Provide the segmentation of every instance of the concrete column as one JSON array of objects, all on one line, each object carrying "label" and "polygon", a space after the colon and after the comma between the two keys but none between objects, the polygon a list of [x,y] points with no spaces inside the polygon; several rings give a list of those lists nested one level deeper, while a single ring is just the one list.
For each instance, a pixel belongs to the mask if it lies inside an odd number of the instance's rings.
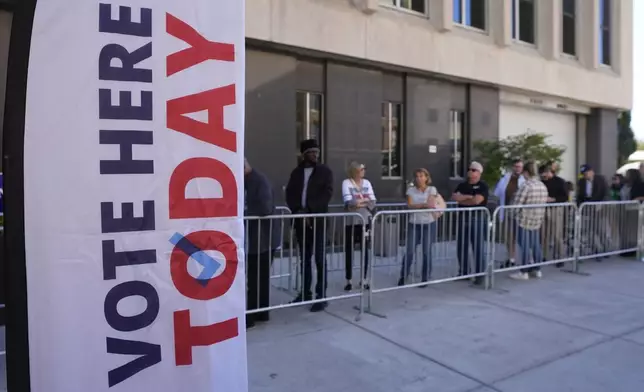
[{"label": "concrete column", "polygon": [[579,60],[587,69],[597,69],[599,65],[599,51],[598,47],[599,41],[599,5],[597,0],[577,0],[579,34],[577,35],[579,52]]},{"label": "concrete column", "polygon": [[588,118],[586,134],[586,153],[587,161],[595,170],[595,172],[606,176],[612,176],[617,169],[618,135],[618,112],[615,110],[597,108],[599,109],[593,109]]},{"label": "concrete column", "polygon": [[497,1],[487,2],[490,9],[488,14],[489,18],[488,24],[495,26],[494,33],[494,38],[497,45],[502,47],[506,47],[512,44],[512,0],[495,0]]},{"label": "concrete column", "polygon": [[554,60],[558,59],[561,51],[562,15],[562,0],[540,0],[535,2],[537,19],[537,47],[544,57],[550,60]]},{"label": "concrete column", "polygon": [[429,10],[430,20],[434,25],[437,30],[441,32],[447,32],[452,30],[453,26],[453,5],[452,0],[440,0],[429,2],[430,9]]}]

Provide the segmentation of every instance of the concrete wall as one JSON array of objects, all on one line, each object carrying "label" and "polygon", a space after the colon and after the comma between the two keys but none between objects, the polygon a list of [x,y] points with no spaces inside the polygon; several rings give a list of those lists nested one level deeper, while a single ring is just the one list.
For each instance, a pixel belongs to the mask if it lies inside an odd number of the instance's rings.
[{"label": "concrete wall", "polygon": [[632,0],[613,0],[613,66],[609,68],[598,65],[598,0],[578,0],[578,57],[573,59],[560,54],[561,0],[537,0],[537,45],[531,46],[513,42],[511,38],[511,0],[489,0],[488,32],[475,31],[452,23],[452,0],[430,0],[429,16],[415,15],[382,5],[376,0],[254,0],[247,2],[247,16],[246,35],[250,38],[437,73],[470,80],[482,81],[505,88],[567,98],[595,106],[626,109],[632,106]]}]

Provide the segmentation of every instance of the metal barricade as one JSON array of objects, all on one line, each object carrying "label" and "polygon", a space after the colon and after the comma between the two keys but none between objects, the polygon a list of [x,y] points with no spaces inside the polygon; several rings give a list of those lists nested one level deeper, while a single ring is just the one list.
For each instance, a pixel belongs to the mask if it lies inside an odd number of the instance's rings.
[{"label": "metal barricade", "polygon": [[[263,217],[245,217],[247,296],[248,314],[307,304],[322,303],[333,300],[360,297],[362,302],[362,294],[365,287],[369,287],[366,273],[366,235],[369,225],[359,213],[330,213],[328,214],[306,214],[278,215]],[[329,267],[341,259],[345,267],[340,271],[331,271]],[[354,287],[348,287],[347,282],[356,270],[358,275]],[[338,226],[343,228],[343,236],[328,235],[337,231]]]},{"label": "metal barricade", "polygon": [[515,271],[525,273],[531,272],[536,278],[541,276],[540,267],[553,264],[561,267],[567,262],[574,262],[576,258],[576,228],[577,206],[572,203],[549,203],[534,205],[517,205],[501,206],[496,209],[492,215],[492,234],[495,244],[492,248],[491,278],[489,283],[494,284],[494,273],[501,272]]},{"label": "metal barricade", "polygon": [[608,202],[586,202],[581,204],[578,215],[579,223],[578,241],[580,261],[594,259],[600,260],[612,256],[630,252],[635,253],[641,253],[641,236],[642,228],[641,211],[642,207],[638,201],[612,201]]},{"label": "metal barricade", "polygon": [[[481,283],[486,274],[490,243],[489,230],[490,212],[485,206],[471,208],[452,208],[427,210],[381,211],[376,214],[372,221],[370,257],[372,261],[369,265],[372,286],[368,292],[367,309],[371,308],[371,294],[405,288],[422,286],[444,282],[477,278],[477,283]],[[404,233],[404,244],[399,244],[397,235],[392,235],[387,226],[392,224],[392,216],[398,221],[409,222],[400,230]],[[388,246],[396,251],[389,254],[381,249]]]}]

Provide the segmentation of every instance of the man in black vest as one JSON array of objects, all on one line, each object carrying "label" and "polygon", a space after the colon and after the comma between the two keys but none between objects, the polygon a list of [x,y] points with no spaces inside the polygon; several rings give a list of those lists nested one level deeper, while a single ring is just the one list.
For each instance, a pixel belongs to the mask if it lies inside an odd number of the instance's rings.
[{"label": "man in black vest", "polygon": [[[318,162],[320,149],[316,140],[310,139],[302,142],[300,146],[302,161],[292,172],[286,188],[286,201],[288,206],[293,214],[319,214],[328,212],[328,208],[333,192],[333,173],[326,165]],[[293,223],[299,248],[303,274],[303,285],[302,290],[293,302],[313,301],[311,290],[312,278],[312,270],[311,259],[314,255],[317,270],[316,293],[317,300],[323,300],[326,296],[327,281],[325,253],[325,226],[324,218],[296,218]],[[327,306],[327,301],[321,301],[313,304],[311,311],[316,312],[324,310]]]}]

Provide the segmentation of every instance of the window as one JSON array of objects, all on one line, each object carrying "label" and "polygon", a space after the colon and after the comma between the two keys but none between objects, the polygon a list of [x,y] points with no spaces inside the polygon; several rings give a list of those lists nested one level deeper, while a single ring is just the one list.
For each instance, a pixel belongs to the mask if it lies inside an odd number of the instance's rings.
[{"label": "window", "polygon": [[576,0],[563,0],[562,7],[562,51],[567,54],[575,56],[576,54],[576,4]]},{"label": "window", "polygon": [[450,144],[451,148],[450,167],[450,177],[456,178],[460,178],[464,177],[464,162],[463,155],[464,147],[465,113],[457,110],[452,110],[450,114]]},{"label": "window", "polygon": [[611,9],[611,0],[599,0],[599,29],[600,27],[599,36],[599,63],[605,65],[611,65]]},{"label": "window", "polygon": [[400,178],[402,175],[402,122],[403,108],[401,103],[384,102],[382,105],[382,178]]},{"label": "window", "polygon": [[453,0],[453,19],[455,23],[470,26],[482,30],[486,30],[486,6],[485,4],[486,0]]},{"label": "window", "polygon": [[322,147],[323,117],[323,95],[319,93],[315,93],[298,91],[296,94],[296,147],[297,155],[299,155],[300,144],[303,140],[312,139],[316,139]]},{"label": "window", "polygon": [[427,10],[426,5],[426,0],[389,0],[389,3],[396,7],[419,13],[426,14]]},{"label": "window", "polygon": [[512,35],[513,39],[527,43],[535,44],[535,25],[536,27],[535,18],[535,0],[512,0]]}]

